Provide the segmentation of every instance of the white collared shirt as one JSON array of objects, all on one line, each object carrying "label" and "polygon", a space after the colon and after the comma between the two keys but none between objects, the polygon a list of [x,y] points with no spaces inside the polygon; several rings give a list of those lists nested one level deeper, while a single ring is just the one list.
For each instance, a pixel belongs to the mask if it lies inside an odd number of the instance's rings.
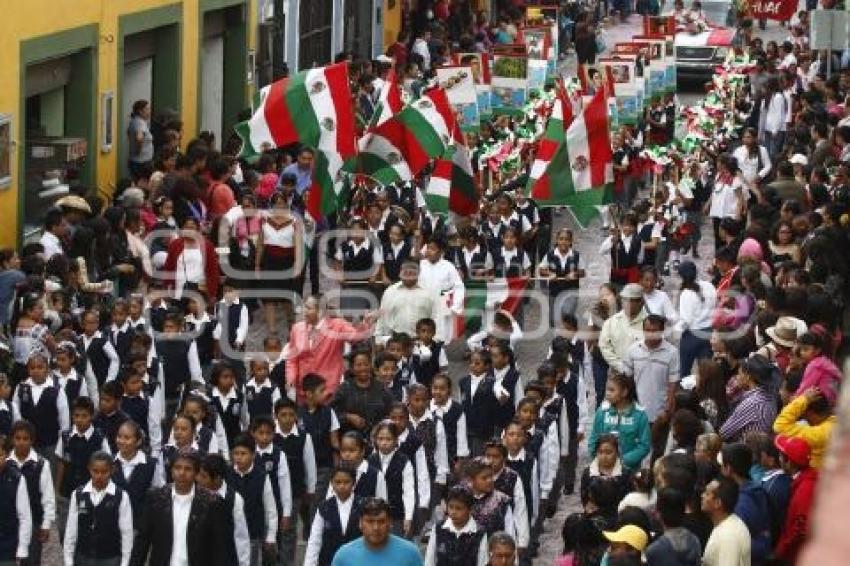
[{"label": "white collared shirt", "polygon": [[189,560],[187,542],[187,532],[189,519],[192,505],[195,494],[194,485],[188,494],[182,495],[177,493],[172,486],[172,549],[170,561],[170,566],[189,566]]},{"label": "white collared shirt", "polygon": [[470,373],[470,397],[473,398],[479,386],[486,378],[488,374],[483,374],[479,376]]},{"label": "white collared shirt", "polygon": [[[466,421],[465,414],[461,410],[456,425],[456,454],[449,454],[447,458],[464,458],[470,455],[466,430]],[[432,414],[442,422],[442,419],[456,401],[450,398],[445,405],[440,405],[432,399],[430,403],[430,410]]]},{"label": "white collared shirt", "polygon": [[[250,566],[250,556],[251,552],[250,537],[244,512],[244,501],[241,495],[233,489],[234,496],[232,513],[234,525],[233,535],[236,552],[237,554],[238,566]],[[223,500],[227,495],[227,486],[226,482],[222,482],[222,484],[216,492]]]},{"label": "white collared shirt", "polygon": [[[43,383],[37,384],[29,377],[24,383],[19,384],[12,399],[13,414],[21,415],[20,398],[20,388],[25,385],[30,387],[32,405],[37,405],[42,394],[49,388],[54,387],[53,383],[50,379],[46,379]],[[70,414],[68,406],[67,397],[64,391],[60,388],[57,394],[56,401],[56,408],[60,432],[66,430],[70,427]],[[40,423],[33,423],[37,428]]]},{"label": "white collared shirt", "polygon": [[[33,525],[33,529],[38,528],[45,530],[49,530],[56,517],[55,493],[53,479],[48,462],[45,460],[42,467],[39,479],[39,489],[41,497],[41,503],[43,511],[43,517],[41,525]],[[39,463],[39,456],[34,449],[30,448],[29,452],[23,460],[19,460],[13,450],[6,461],[15,464],[20,471],[27,462]]]},{"label": "white collared shirt", "polygon": [[[69,441],[75,436],[83,437],[86,441],[90,440],[95,430],[94,426],[90,425],[84,432],[80,432],[75,424],[70,432]],[[58,458],[65,459],[65,449],[63,437],[60,435],[55,448],[55,453]],[[111,451],[107,440],[104,436],[100,449],[110,455]]]},{"label": "white collared shirt", "polygon": [[[104,490],[96,490],[91,481],[87,482],[81,492],[89,494],[93,506],[99,506],[107,494],[120,497],[118,521],[118,525],[121,536],[121,566],[128,566],[133,544],[133,523],[131,503],[126,492],[118,490],[115,484],[110,480]],[[66,564],[74,564],[74,559],[78,535],[78,527],[80,508],[80,503],[78,499],[78,492],[74,491],[71,495],[64,540],[64,556]]]},{"label": "white collared shirt", "polygon": [[[305,433],[305,440],[302,459],[305,469],[305,478],[306,492],[310,494],[315,493],[317,478],[317,472],[314,447],[310,433]],[[284,433],[281,429],[279,423],[276,423],[276,433],[285,438],[291,435],[299,436],[298,426],[293,425],[289,432]]]},{"label": "white collared shirt", "polygon": [[[450,532],[457,538],[464,534],[472,534],[477,533],[479,529],[475,519],[470,516],[466,524],[458,529],[450,518],[446,518],[441,525],[441,528]],[[437,547],[437,525],[435,524],[432,528],[425,554],[424,564],[429,566],[437,563],[436,559]],[[487,538],[486,532],[482,537],[477,549],[476,566],[484,566],[488,563]]]},{"label": "white collared shirt", "polygon": [[[282,451],[280,451],[277,466],[277,477],[272,481],[277,481],[278,485],[278,491],[280,496],[281,510],[283,517],[291,517],[292,513],[292,499],[290,473],[286,456]],[[255,449],[258,456],[274,454],[274,445],[270,443],[264,449],[258,445]],[[267,467],[267,472],[270,472]]]},{"label": "white collared shirt", "polygon": [[[266,534],[266,538],[265,542],[273,544],[276,540],[276,535],[278,528],[278,520],[277,505],[272,488],[269,473],[263,473],[264,482],[263,487],[262,502],[265,516]],[[243,472],[234,465],[233,472],[239,476],[243,477],[251,473],[254,468],[253,463],[247,471]]]},{"label": "white collared shirt", "polygon": [[[414,467],[417,491],[421,509],[428,507],[430,500],[430,477],[425,452],[424,445],[420,445],[411,461]],[[398,445],[402,445],[407,439],[411,430],[408,426],[398,437]]]},{"label": "white collared shirt", "polygon": [[[404,508],[404,521],[412,521],[414,512],[416,497],[415,471],[409,460],[402,471],[402,496]],[[378,452],[380,467],[382,472],[386,471],[391,461],[397,450],[394,450],[388,454]]]},{"label": "white collared shirt", "polygon": [[[325,527],[324,518],[317,512],[314,517],[311,528],[304,559],[303,566],[317,566],[320,553]],[[354,496],[350,495],[347,500],[343,501],[335,494],[332,496],[336,500],[336,504],[342,532],[345,533],[347,529],[353,505]]]}]

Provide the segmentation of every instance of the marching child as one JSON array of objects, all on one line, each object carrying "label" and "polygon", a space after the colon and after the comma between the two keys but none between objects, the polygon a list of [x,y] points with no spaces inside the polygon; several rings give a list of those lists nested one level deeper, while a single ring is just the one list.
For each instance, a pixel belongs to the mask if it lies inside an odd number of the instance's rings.
[{"label": "marching child", "polygon": [[[305,403],[298,407],[298,423],[309,435],[313,443],[317,472],[316,493],[321,494],[326,492],[334,465],[334,453],[339,451],[339,422],[334,410],[325,404],[327,398],[324,378],[318,374],[310,373],[304,376],[302,383],[303,396]],[[314,506],[318,505],[319,501],[314,501]],[[315,512],[315,507],[311,512],[311,517]]]},{"label": "marching child", "polygon": [[519,372],[516,367],[514,352],[505,340],[497,340],[489,349],[492,363],[495,382],[494,390],[498,404],[496,422],[496,427],[500,431],[513,419],[516,404],[523,395],[522,383]]},{"label": "marching child", "polygon": [[616,435],[608,433],[599,436],[597,443],[597,451],[595,457],[582,473],[580,485],[580,493],[582,505],[587,505],[591,484],[595,482],[610,482],[614,490],[618,494],[617,501],[621,500],[629,493],[631,485],[631,474],[623,468],[619,453],[619,445]]},{"label": "marching child", "polygon": [[151,335],[153,330],[149,322],[145,316],[146,306],[145,296],[140,293],[135,293],[130,295],[127,303],[128,307],[128,321],[134,337],[139,334],[144,334]]},{"label": "marching child", "polygon": [[482,530],[486,532],[488,536],[503,530],[515,538],[516,534],[514,520],[509,497],[503,493],[495,489],[492,469],[483,457],[473,458],[467,468],[467,481],[471,488],[474,498],[472,509],[472,515]]},{"label": "marching child", "polygon": [[[245,401],[243,407],[246,414],[244,418],[251,422],[260,417],[272,417],[274,410],[274,405],[281,397],[281,389],[279,384],[270,379],[269,362],[267,357],[263,355],[250,358],[249,365],[250,376],[244,387],[244,393]],[[279,364],[275,367],[282,367],[286,364]]]},{"label": "marching child", "polygon": [[107,336],[100,331],[100,314],[94,310],[87,310],[82,317],[82,327],[83,333],[79,340],[80,364],[78,371],[82,373],[86,380],[88,391],[93,401],[97,405],[100,387],[107,381],[112,381],[117,378],[120,367],[120,360],[114,347]]},{"label": "marching child", "polygon": [[297,424],[297,408],[295,402],[287,397],[283,397],[275,403],[274,409],[277,427],[273,442],[286,456],[291,482],[293,519],[287,529],[281,533],[281,556],[285,562],[294,560],[296,548],[297,532],[297,516],[302,524],[306,525],[306,517],[310,503],[316,492],[316,462],[313,441],[308,432]]},{"label": "marching child", "polygon": [[29,556],[30,541],[35,538],[33,531],[34,525],[31,512],[31,506],[26,479],[16,465],[6,461],[12,451],[12,440],[4,434],[0,434],[0,499],[3,511],[7,518],[7,527],[0,531],[0,562],[7,564],[18,564],[26,562]]},{"label": "marching child", "polygon": [[150,488],[164,485],[165,479],[162,463],[156,458],[147,455],[141,448],[144,441],[144,435],[141,427],[135,422],[131,420],[122,424],[118,431],[116,442],[118,450],[114,458],[112,479],[115,484],[127,493],[130,499],[135,524],[140,524],[141,517],[147,492]]},{"label": "marching child", "polygon": [[69,430],[69,411],[66,395],[53,381],[48,379],[48,359],[42,352],[33,352],[26,363],[28,378],[18,385],[12,400],[13,413],[32,423],[38,432],[35,442],[35,449],[51,462],[54,458],[53,453],[61,432]]},{"label": "marching child", "polygon": [[260,566],[276,553],[278,522],[277,506],[273,493],[269,475],[264,468],[255,464],[256,443],[249,434],[240,434],[234,440],[231,456],[233,466],[227,477],[228,484],[241,495],[245,503],[245,514],[250,540],[252,566]]},{"label": "marching child", "polygon": [[[121,399],[120,410],[130,418],[140,429],[143,447],[149,447],[151,454],[159,454],[162,442],[162,431],[161,426],[163,414],[162,396],[151,396],[145,390],[145,384],[143,377],[145,373],[143,361],[130,367],[124,377],[123,395]],[[116,445],[118,444],[116,435]]]},{"label": "marching child", "polygon": [[[527,436],[524,427],[516,420],[508,424],[504,432],[503,440],[507,453],[506,467],[515,472],[519,478],[525,497],[528,523],[527,548],[531,548],[537,542],[533,538],[535,534],[532,528],[536,523],[539,512],[540,493],[539,484],[538,462],[536,457],[526,451]],[[530,564],[530,558],[526,551],[520,553],[520,564]],[[517,528],[519,541],[522,530],[522,525],[518,523]],[[518,505],[514,501],[514,509]]]},{"label": "marching child", "polygon": [[116,442],[117,433],[120,426],[130,418],[125,412],[120,409],[122,399],[124,393],[122,384],[117,381],[111,381],[104,384],[100,390],[98,409],[93,421],[94,427],[102,432],[109,443],[110,453],[114,453],[117,451]]},{"label": "marching child", "polygon": [[394,383],[398,383],[405,391],[410,384],[418,382],[418,377],[415,371],[415,366],[412,359],[413,353],[413,342],[410,336],[406,333],[394,333],[389,339],[386,344],[386,352],[395,357],[398,361],[397,371],[395,376]]},{"label": "marching child", "polygon": [[216,323],[212,338],[218,343],[218,350],[223,358],[231,362],[237,370],[241,367],[240,381],[244,380],[244,365],[240,363],[236,353],[243,349],[247,336],[250,319],[247,305],[239,300],[239,293],[234,280],[228,278],[223,285],[223,299],[216,304]]},{"label": "marching child", "polygon": [[[347,431],[340,440],[340,465],[355,470],[355,476],[354,493],[363,498],[378,498],[387,500],[387,488],[384,475],[379,466],[372,465],[366,460],[365,456],[367,445],[365,438],[358,431]],[[331,488],[329,487],[326,498],[333,495]]]},{"label": "marching child", "polygon": [[245,402],[244,395],[237,384],[237,377],[236,372],[230,363],[226,361],[220,361],[215,364],[210,376],[211,391],[210,396],[210,405],[221,420],[224,430],[228,445],[231,446],[236,437],[244,430],[248,428],[249,423],[245,409]]},{"label": "marching child", "polygon": [[111,479],[113,468],[112,458],[108,452],[96,452],[89,457],[88,466],[89,481],[75,490],[71,496],[64,542],[64,559],[66,564],[128,564],[133,544],[133,517],[130,499],[126,492],[116,485]]},{"label": "marching child", "polygon": [[226,516],[232,518],[233,534],[227,545],[227,563],[242,566],[250,566],[252,550],[245,511],[245,502],[242,496],[225,481],[228,474],[228,465],[222,456],[217,454],[207,454],[201,461],[200,469],[197,476],[197,484],[215,493],[220,497]]},{"label": "marching child", "polygon": [[7,463],[17,468],[26,482],[28,492],[33,529],[28,556],[28,563],[41,564],[42,546],[48,539],[51,528],[56,519],[56,497],[53,478],[48,461],[36,452],[32,447],[37,432],[29,421],[19,420],[12,425],[10,437],[13,449],[6,459]]},{"label": "marching child", "polygon": [[11,437],[11,432],[12,424],[19,419],[15,413],[14,408],[10,400],[12,389],[9,377],[6,374],[0,373],[0,434]]},{"label": "marching child", "polygon": [[467,431],[467,438],[471,456],[475,457],[483,454],[484,443],[493,435],[496,426],[495,415],[498,402],[494,393],[495,381],[491,374],[491,360],[489,352],[485,350],[471,352],[469,362],[469,374],[460,379],[459,385],[461,396],[461,403],[466,417]]},{"label": "marching child", "polygon": [[627,213],[620,223],[621,228],[612,228],[609,235],[603,242],[599,250],[600,256],[610,256],[611,262],[610,282],[619,286],[623,286],[629,283],[637,283],[640,278],[640,266],[643,260],[643,250],[640,238],[637,232],[637,219],[633,213]]},{"label": "marching child", "polygon": [[87,469],[90,456],[99,451],[109,453],[109,445],[105,435],[93,426],[94,406],[90,398],[81,397],[74,401],[72,412],[73,427],[61,434],[55,448],[55,456],[59,459],[55,483],[58,488],[57,507],[57,519],[60,535],[63,536],[67,518],[69,499],[74,490],[84,485],[89,477]]},{"label": "marching child", "polygon": [[430,507],[431,493],[431,483],[425,451],[421,437],[413,433],[412,425],[410,423],[407,406],[402,403],[396,403],[390,408],[389,418],[395,425],[398,433],[397,442],[399,451],[405,454],[413,465],[416,485],[416,497],[417,503],[412,534],[416,535],[425,521],[427,513]]},{"label": "marching child", "polygon": [[382,471],[386,480],[387,500],[390,507],[390,516],[393,531],[396,535],[407,537],[411,536],[416,500],[416,489],[414,468],[407,456],[398,447],[398,434],[396,425],[390,420],[384,420],[377,424],[373,431],[373,443],[376,449],[369,457],[369,464]]},{"label": "marching child", "polygon": [[509,497],[511,508],[513,513],[517,539],[518,554],[523,557],[529,544],[530,526],[529,507],[531,500],[527,499],[524,482],[518,473],[506,465],[508,450],[504,444],[494,440],[488,442],[485,447],[485,457],[492,469],[495,489]]},{"label": "marching child", "polygon": [[256,443],[256,463],[262,467],[267,473],[271,482],[272,490],[276,503],[279,520],[278,541],[279,546],[280,532],[286,530],[291,521],[292,515],[292,499],[290,474],[286,456],[281,449],[274,445],[275,423],[269,415],[265,417],[259,417],[251,423],[251,433]]},{"label": "marching child", "polygon": [[425,453],[431,486],[431,511],[442,499],[442,495],[445,491],[449,469],[449,465],[445,427],[441,419],[435,416],[429,409],[430,396],[428,390],[424,385],[418,383],[410,386],[407,405],[411,430],[421,441]]},{"label": "marching child", "polygon": [[54,369],[52,373],[53,380],[65,394],[67,402],[69,406],[73,403],[75,399],[81,396],[85,397],[89,396],[86,382],[77,371],[76,366],[78,359],[76,346],[73,342],[67,341],[63,341],[58,344],[54,358]]},{"label": "marching child", "polygon": [[472,491],[467,486],[457,485],[451,488],[447,495],[447,517],[442,524],[433,526],[428,542],[424,562],[425,566],[434,566],[450,563],[459,566],[476,566],[487,563],[488,558],[487,547],[487,533],[480,527],[472,516],[472,508],[474,500]]},{"label": "marching child", "polygon": [[171,467],[176,458],[181,451],[190,449],[205,455],[205,452],[198,449],[198,445],[195,439],[195,434],[196,420],[191,416],[187,414],[178,414],[173,420],[170,438],[168,442],[162,447],[162,455],[161,459],[167,483],[171,483],[172,479],[171,474]]},{"label": "marching child", "polygon": [[568,229],[560,229],[555,236],[555,246],[544,255],[539,264],[539,272],[541,277],[548,278],[550,324],[554,328],[563,314],[574,314],[578,305],[578,292],[580,281],[586,274],[583,261],[578,251],[573,248],[573,232]]},{"label": "marching child", "polygon": [[452,383],[450,377],[444,373],[440,373],[435,376],[431,386],[431,397],[430,410],[433,415],[442,422],[445,430],[447,455],[449,466],[453,469],[459,458],[469,458],[469,451],[466,428],[466,418],[462,405],[451,398]]},{"label": "marching child", "polygon": [[352,541],[361,535],[359,524],[360,514],[363,499],[354,492],[356,471],[346,466],[341,466],[334,469],[330,477],[330,485],[333,495],[320,503],[313,519],[304,560],[304,566],[330,566],[337,550],[344,544]]},{"label": "marching child", "polygon": [[[548,508],[548,502],[555,480],[559,458],[559,449],[557,427],[554,421],[546,417],[540,418],[538,413],[541,401],[527,395],[538,395],[534,390],[527,387],[526,392],[527,397],[521,400],[517,407],[517,419],[525,431],[528,439],[525,449],[533,457],[538,460],[540,474],[539,478],[540,492],[539,512],[537,518],[537,531],[541,528],[543,518]],[[537,388],[542,389],[538,383]]]},{"label": "marching child", "polygon": [[220,417],[217,413],[210,411],[208,401],[198,393],[191,393],[186,399],[181,412],[192,416],[196,423],[194,433],[198,448],[201,453],[220,453],[227,460],[229,459],[228,446],[226,436]]},{"label": "marching child", "polygon": [[448,369],[448,363],[443,342],[434,339],[436,332],[436,322],[430,318],[423,318],[416,322],[416,341],[413,347],[412,356],[412,364],[417,381],[429,388],[435,375]]},{"label": "marching child", "polygon": [[108,338],[120,361],[125,362],[129,353],[132,337],[134,332],[128,319],[129,311],[127,300],[122,298],[116,298],[111,309],[111,324],[108,330]]},{"label": "marching child", "polygon": [[171,313],[165,317],[162,334],[155,342],[154,347],[160,362],[162,370],[161,379],[166,406],[166,419],[170,420],[177,411],[181,392],[193,382],[204,384],[197,345],[194,339],[188,339],[182,332],[184,324],[183,317],[177,313]]},{"label": "marching child", "polygon": [[547,395],[542,408],[551,416],[557,416],[560,448],[560,467],[562,471],[562,480],[558,488],[563,487],[563,492],[569,496],[574,490],[579,444],[583,439],[589,424],[589,415],[585,382],[577,368],[570,360],[569,354],[562,352],[556,352],[549,358],[555,370],[554,379],[547,375],[542,380]]},{"label": "marching child", "polygon": [[185,316],[184,321],[186,331],[191,334],[196,345],[198,358],[201,365],[203,375],[206,375],[216,356],[214,333],[217,323],[210,316],[204,308],[202,302],[196,297],[188,297],[188,312]]}]

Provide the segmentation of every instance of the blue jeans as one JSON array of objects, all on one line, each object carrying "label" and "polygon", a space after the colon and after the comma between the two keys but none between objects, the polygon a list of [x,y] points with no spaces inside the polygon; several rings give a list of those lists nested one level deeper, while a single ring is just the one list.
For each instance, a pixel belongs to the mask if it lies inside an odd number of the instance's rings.
[{"label": "blue jeans", "polygon": [[771,161],[775,163],[779,154],[782,150],[785,140],[786,132],[782,131],[776,132],[775,133],[764,131],[764,144],[770,157]]},{"label": "blue jeans", "polygon": [[697,330],[697,335],[688,330],[682,334],[680,342],[680,376],[691,375],[694,362],[701,359],[712,357],[712,352],[708,336],[710,336],[711,328]]}]

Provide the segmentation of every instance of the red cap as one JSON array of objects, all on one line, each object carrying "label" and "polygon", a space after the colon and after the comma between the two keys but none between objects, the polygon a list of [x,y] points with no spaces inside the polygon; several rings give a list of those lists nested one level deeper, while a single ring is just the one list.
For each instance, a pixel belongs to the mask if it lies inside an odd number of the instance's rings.
[{"label": "red cap", "polygon": [[775,439],[774,444],[791,462],[798,466],[803,467],[809,466],[810,451],[810,447],[806,441],[800,438],[778,435]]}]

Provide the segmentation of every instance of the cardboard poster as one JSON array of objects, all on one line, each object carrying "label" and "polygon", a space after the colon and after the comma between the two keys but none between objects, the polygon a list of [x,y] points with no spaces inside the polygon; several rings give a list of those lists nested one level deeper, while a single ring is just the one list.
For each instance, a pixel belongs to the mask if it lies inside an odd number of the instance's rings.
[{"label": "cardboard poster", "polygon": [[445,91],[449,101],[458,113],[459,124],[464,131],[477,130],[480,126],[480,118],[477,100],[476,86],[473,80],[472,68],[464,66],[444,66],[436,69],[436,73],[439,84]]},{"label": "cardboard poster", "polygon": [[528,83],[528,60],[527,56],[503,55],[494,55],[491,70],[492,77],[491,82],[491,103],[494,112],[499,111],[514,114],[521,114],[526,99]]},{"label": "cardboard poster", "polygon": [[550,30],[543,27],[526,27],[521,30],[523,40],[527,48],[527,56],[531,59],[539,59],[546,60],[550,57],[551,47],[551,41],[549,37]]},{"label": "cardboard poster", "polygon": [[528,59],[528,90],[543,90],[546,81],[548,66],[547,61],[542,59]]},{"label": "cardboard poster", "polygon": [[491,81],[490,66],[490,62],[489,55],[484,53],[457,53],[453,58],[456,65],[466,66],[471,67],[473,80],[476,85],[486,84],[489,85]]},{"label": "cardboard poster", "polygon": [[676,26],[675,17],[671,15],[672,16],[644,16],[643,25],[643,35],[649,35],[674,36],[676,32]]},{"label": "cardboard poster", "polygon": [[615,92],[618,92],[624,89],[634,89],[636,81],[636,57],[632,56],[623,56],[619,57],[600,58],[598,61],[598,66],[610,68],[614,82]]}]

